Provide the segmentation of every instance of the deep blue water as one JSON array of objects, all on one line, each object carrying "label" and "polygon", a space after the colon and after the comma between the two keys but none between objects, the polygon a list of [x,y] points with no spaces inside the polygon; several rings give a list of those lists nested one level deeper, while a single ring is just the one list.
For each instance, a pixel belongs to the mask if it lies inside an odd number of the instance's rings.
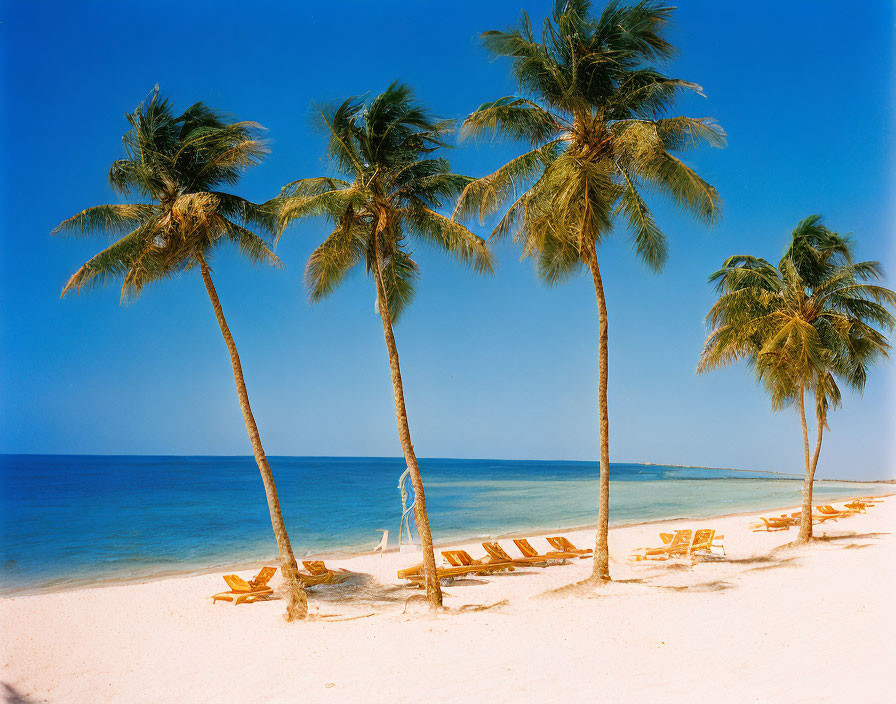
[{"label": "deep blue water", "polygon": [[[53,588],[117,578],[131,578],[267,559],[276,553],[263,487],[252,457],[44,456],[0,456],[0,592]],[[480,460],[420,459],[435,540],[593,524],[597,518],[597,463]],[[271,461],[290,538],[298,557],[308,552],[371,550],[379,540],[377,529],[388,528],[394,542],[402,509],[397,484],[405,465],[399,458],[315,458],[271,457]],[[611,470],[611,520],[618,523],[751,510],[799,503],[800,479],[768,474],[648,465],[614,464]],[[875,494],[891,488],[884,485],[824,482],[816,487],[818,497]]]}]

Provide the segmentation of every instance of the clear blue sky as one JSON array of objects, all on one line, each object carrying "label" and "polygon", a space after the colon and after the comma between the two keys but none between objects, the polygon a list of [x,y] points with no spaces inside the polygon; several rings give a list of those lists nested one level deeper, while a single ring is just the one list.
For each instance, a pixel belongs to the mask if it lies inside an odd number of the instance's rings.
[{"label": "clear blue sky", "polygon": [[[124,117],[156,83],[181,107],[198,100],[268,127],[273,154],[245,178],[239,192],[252,199],[267,200],[288,180],[324,173],[321,138],[307,127],[309,102],[383,90],[395,78],[409,82],[438,114],[458,117],[514,89],[506,63],[489,59],[477,40],[480,31],[514,24],[523,5],[540,22],[548,1],[291,3],[218,1],[198,3],[56,2],[2,2],[2,270],[0,274],[0,452],[38,453],[248,454],[250,450],[233,389],[229,360],[198,274],[154,286],[135,303],[121,308],[116,285],[59,301],[60,286],[103,241],[50,239],[48,233],[59,221],[90,205],[115,201],[105,178],[126,127]],[[682,52],[670,72],[703,85],[708,98],[687,98],[680,112],[717,118],[729,134],[729,148],[697,152],[690,161],[718,188],[725,202],[723,220],[712,232],[654,200],[658,220],[672,240],[666,273],[655,277],[636,260],[622,231],[601,249],[610,314],[612,459],[801,472],[801,434],[794,413],[771,414],[767,398],[741,366],[699,378],[694,374],[712,294],[705,278],[731,253],[750,253],[776,259],[799,218],[820,211],[835,230],[855,233],[861,258],[879,258],[893,274],[893,7],[888,2],[688,2],[678,12],[670,37]],[[498,247],[499,275],[485,280],[422,248],[417,253],[423,272],[417,300],[397,329],[414,442],[420,456],[555,459],[596,459],[596,315],[592,284],[584,276],[556,289],[544,288],[510,245]],[[285,270],[253,268],[229,251],[215,258],[216,283],[240,350],[263,441],[270,455],[399,455],[387,360],[370,282],[359,272],[323,304],[309,306],[299,285],[305,259],[326,233],[325,224],[310,222],[289,230],[279,250]],[[818,471],[822,477],[893,478],[896,374],[890,362],[875,369],[863,398],[846,394],[844,407],[833,415]],[[487,145],[457,148],[450,156],[456,171],[483,176],[510,156],[514,149]]]}]

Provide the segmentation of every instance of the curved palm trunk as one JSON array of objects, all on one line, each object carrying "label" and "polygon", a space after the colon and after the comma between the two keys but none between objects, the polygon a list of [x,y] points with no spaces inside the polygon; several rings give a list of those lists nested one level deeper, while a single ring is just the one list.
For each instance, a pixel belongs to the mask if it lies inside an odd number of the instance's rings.
[{"label": "curved palm trunk", "polygon": [[414,512],[417,529],[420,536],[423,556],[424,576],[427,598],[432,609],[442,607],[442,595],[436,569],[432,538],[426,506],[424,488],[411,438],[405,403],[398,353],[393,331],[391,317],[381,275],[381,267],[379,247],[379,233],[375,233],[375,269],[374,276],[378,303],[389,359],[399,437],[415,494]]},{"label": "curved palm trunk", "polygon": [[800,530],[796,543],[806,543],[813,537],[812,522],[812,512],[814,481],[814,477],[819,457],[823,437],[824,419],[819,409],[816,409],[817,426],[817,438],[814,452],[810,461],[810,450],[805,412],[804,390],[800,392],[800,405],[799,403],[804,442],[804,452],[806,468],[806,472],[804,480]]},{"label": "curved palm trunk", "polygon": [[304,589],[298,578],[298,568],[284,523],[273,475],[265,454],[250,404],[237,349],[225,317],[211,277],[209,268],[205,260],[201,257],[200,266],[203,280],[220,328],[230,354],[239,401],[258,467],[263,481],[274,533],[277,542],[283,576],[288,590],[288,601],[286,617],[288,621],[303,618],[307,615],[307,597]]},{"label": "curved palm trunk", "polygon": [[598,396],[600,435],[600,461],[599,484],[600,489],[597,533],[592,578],[604,581],[610,580],[608,542],[609,492],[609,423],[607,393],[608,381],[608,320],[605,296],[595,248],[588,264],[592,272],[597,302],[599,324],[598,357]]}]

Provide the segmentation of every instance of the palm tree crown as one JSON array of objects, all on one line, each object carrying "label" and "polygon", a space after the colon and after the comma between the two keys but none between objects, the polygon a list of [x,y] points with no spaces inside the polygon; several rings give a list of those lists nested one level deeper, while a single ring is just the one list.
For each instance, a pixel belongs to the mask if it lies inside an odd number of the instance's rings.
[{"label": "palm tree crown", "polygon": [[199,102],[177,116],[168,101],[155,94],[126,117],[132,128],[123,137],[125,156],[112,164],[108,178],[114,190],[125,196],[136,194],[147,202],[92,206],[60,224],[53,232],[79,235],[105,233],[119,238],[110,246],[91,258],[66,283],[63,294],[122,277],[122,298],[138,296],[144,285],[194,267],[221,241],[234,242],[252,261],[280,264],[263,239],[246,227],[254,224],[269,230],[274,226],[270,210],[242,198],[216,189],[237,184],[243,170],[258,163],[267,150],[257,136],[259,126],[251,122],[227,122],[224,117]]},{"label": "palm tree crown", "polygon": [[550,284],[564,280],[590,259],[596,245],[611,229],[616,215],[624,216],[633,235],[635,252],[652,268],[659,271],[667,258],[667,242],[641,195],[645,189],[665,194],[703,221],[715,222],[721,203],[716,190],[673,154],[704,143],[723,147],[725,134],[710,118],[663,117],[682,90],[701,92],[698,85],[662,75],[650,62],[663,62],[675,53],[661,33],[672,9],[647,1],[628,6],[610,1],[598,18],[590,16],[590,1],[557,0],[538,42],[525,12],[517,28],[484,33],[484,43],[496,55],[510,58],[522,95],[505,97],[483,105],[466,119],[461,133],[468,136],[494,135],[529,142],[533,148],[465,189],[455,212],[456,217],[485,216],[511,201],[509,208],[492,233],[497,238],[511,233],[523,247],[523,255],[535,256],[539,275]]},{"label": "palm tree crown", "polygon": [[868,367],[888,352],[890,345],[880,329],[891,329],[896,321],[886,306],[896,304],[896,292],[871,282],[883,277],[879,261],[854,262],[854,244],[850,239],[829,230],[817,214],[800,221],[792,234],[792,239],[777,267],[762,258],[740,255],[731,257],[710,278],[720,295],[707,317],[712,330],[705,344],[698,372],[746,359],[769,392],[776,410],[794,402],[802,389],[814,391],[820,419],[825,419],[828,407],[837,407],[842,400],[838,380],[859,391],[865,387]]},{"label": "palm tree crown", "polygon": [[436,212],[449,199],[455,197],[472,179],[452,173],[447,160],[428,156],[445,144],[444,139],[453,124],[435,119],[414,101],[410,87],[394,82],[385,92],[366,103],[355,97],[342,102],[318,107],[318,120],[328,135],[328,154],[334,166],[350,180],[328,177],[301,179],[285,186],[279,200],[280,230],[299,217],[325,215],[336,228],[311,256],[306,267],[305,279],[310,298],[316,302],[333,291],[352,267],[363,261],[368,273],[381,276],[392,320],[396,320],[413,297],[419,268],[408,250],[408,237],[436,246],[483,273],[492,271],[492,260],[484,241],[459,224]]}]

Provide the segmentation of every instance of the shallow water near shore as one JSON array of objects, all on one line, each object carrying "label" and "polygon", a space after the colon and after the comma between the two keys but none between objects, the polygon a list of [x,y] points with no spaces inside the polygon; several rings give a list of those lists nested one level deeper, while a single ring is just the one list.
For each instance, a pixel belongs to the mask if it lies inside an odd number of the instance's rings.
[{"label": "shallow water near shore", "polygon": [[[0,593],[26,592],[91,584],[114,579],[134,579],[269,559],[277,554],[263,488],[253,457],[47,456],[6,456],[0,458]],[[587,525],[597,521],[597,463],[482,460],[420,459],[434,536],[437,541]],[[379,541],[378,529],[390,529],[390,545],[395,546],[401,509],[398,480],[405,467],[400,458],[317,458],[270,457],[287,526],[296,554],[370,551]],[[686,517],[700,517],[798,504],[802,485],[800,477],[768,473],[616,463],[611,468],[611,517],[614,524]],[[888,484],[823,481],[816,484],[816,498],[867,495],[893,491]]]}]

